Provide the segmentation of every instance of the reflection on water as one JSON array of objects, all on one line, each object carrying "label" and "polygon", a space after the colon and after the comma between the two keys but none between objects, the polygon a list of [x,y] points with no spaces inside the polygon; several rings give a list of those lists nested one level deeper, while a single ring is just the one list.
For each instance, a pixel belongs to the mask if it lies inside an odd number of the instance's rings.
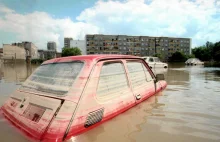
[{"label": "reflection on water", "polygon": [[0,80],[3,80],[3,78],[5,82],[13,82],[20,83],[25,81],[26,79],[32,72],[37,66],[32,66],[34,65],[27,64],[24,62],[19,62],[15,64],[13,63],[8,63],[4,64],[2,63],[0,67]]},{"label": "reflection on water", "polygon": [[35,65],[26,64],[25,62],[19,62],[15,64],[13,63],[7,63],[5,64],[0,61],[0,104],[2,104],[8,96],[11,93],[17,88],[21,85],[21,83],[25,81],[28,76],[38,67]]},{"label": "reflection on water", "polygon": [[[111,142],[115,141],[126,142],[141,142],[150,141],[163,142],[178,141],[186,142],[184,141],[195,142],[220,141],[220,72],[220,68],[205,68],[201,66],[186,66],[183,64],[169,64],[169,69],[157,69],[153,71],[157,74],[163,73],[168,83],[167,89],[163,92],[152,97],[140,104],[118,116],[87,132],[78,136],[72,138],[67,142]],[[36,67],[25,65],[27,64],[15,65],[1,65],[0,68],[0,106],[7,96],[19,86],[20,82],[23,82]],[[11,129],[10,130],[13,134],[13,138],[23,141],[23,138]],[[0,137],[4,136],[5,140],[11,140],[8,135],[1,134],[4,131],[0,131]],[[6,125],[2,125],[2,120],[0,120],[1,127],[7,127]]]},{"label": "reflection on water", "polygon": [[[7,63],[5,64],[0,61],[0,105],[1,106],[11,93],[20,86],[22,82],[24,82],[27,77],[35,70],[37,66],[35,65],[26,64],[25,62],[19,62],[15,64],[13,63]],[[0,134],[0,141],[22,142],[27,141],[28,141],[16,128],[0,117],[0,127],[1,125]]]}]

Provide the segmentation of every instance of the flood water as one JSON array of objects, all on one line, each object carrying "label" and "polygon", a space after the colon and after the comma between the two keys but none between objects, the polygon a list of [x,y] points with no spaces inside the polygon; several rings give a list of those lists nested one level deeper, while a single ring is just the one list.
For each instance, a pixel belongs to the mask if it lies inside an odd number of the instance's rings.
[{"label": "flood water", "polygon": [[[76,137],[71,138],[68,142],[113,142],[144,142],[148,141],[163,142],[212,142],[213,141],[220,142],[220,68],[205,68],[200,66],[187,67],[183,64],[170,64],[168,69],[155,70],[158,73],[164,73],[168,85],[166,90],[152,97],[140,104],[118,116],[91,130]],[[19,87],[24,80],[35,70],[37,66],[26,65],[25,63],[9,64],[4,64],[0,63],[0,107],[6,99],[15,89]],[[29,141],[25,138],[10,125],[7,124],[4,119],[0,119],[0,141]]]}]

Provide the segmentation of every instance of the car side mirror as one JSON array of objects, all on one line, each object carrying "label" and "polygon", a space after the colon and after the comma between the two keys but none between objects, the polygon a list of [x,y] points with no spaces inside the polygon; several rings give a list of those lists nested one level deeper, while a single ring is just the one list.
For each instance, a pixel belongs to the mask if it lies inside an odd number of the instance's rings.
[{"label": "car side mirror", "polygon": [[164,74],[157,74],[156,77],[156,82],[157,82],[161,80],[165,80]]}]

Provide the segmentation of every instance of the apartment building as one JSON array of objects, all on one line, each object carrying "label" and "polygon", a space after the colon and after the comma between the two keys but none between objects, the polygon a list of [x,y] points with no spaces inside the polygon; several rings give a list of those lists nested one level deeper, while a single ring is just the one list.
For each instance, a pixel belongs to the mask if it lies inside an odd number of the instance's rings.
[{"label": "apartment building", "polygon": [[53,51],[57,51],[57,49],[56,42],[51,41],[47,43],[47,50]]},{"label": "apartment building", "polygon": [[117,35],[86,35],[85,40],[86,38],[86,46],[87,54],[122,54],[126,55],[145,56],[152,56],[156,54],[160,54],[163,56],[164,60],[167,60],[174,52],[178,51],[182,52],[187,55],[191,53],[191,39],[189,38],[183,38],[165,37],[161,37],[139,36]]},{"label": "apartment building", "polygon": [[67,37],[65,37],[64,40],[64,47],[69,48],[70,48],[71,45],[70,44],[71,40],[73,40],[73,38]]},{"label": "apartment building", "polygon": [[23,41],[25,42],[17,43],[12,43],[11,45],[9,44],[3,44],[3,58],[4,60],[11,59],[16,59],[25,60],[29,58],[30,59],[34,59],[38,58],[38,54],[37,50],[38,50],[36,46],[31,42]]},{"label": "apartment building", "polygon": [[26,52],[24,48],[25,47],[19,46],[14,45],[16,44],[12,45],[8,44],[3,44],[3,59],[6,60],[15,60],[13,59],[20,60],[25,60],[26,58]]},{"label": "apartment building", "polygon": [[3,57],[3,48],[0,48],[0,59],[4,58]]}]

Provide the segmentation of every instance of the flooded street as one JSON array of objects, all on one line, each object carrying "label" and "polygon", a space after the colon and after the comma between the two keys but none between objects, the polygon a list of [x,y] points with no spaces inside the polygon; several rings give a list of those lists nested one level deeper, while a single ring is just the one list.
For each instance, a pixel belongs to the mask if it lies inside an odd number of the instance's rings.
[{"label": "flooded street", "polygon": [[[164,73],[168,85],[166,90],[159,94],[150,98],[142,103],[118,116],[87,132],[76,137],[71,138],[68,142],[117,142],[144,142],[148,141],[163,142],[208,142],[219,142],[220,140],[220,68],[205,68],[201,66],[190,66],[188,67],[183,64],[169,64],[169,68],[165,69],[155,70],[156,73]],[[24,63],[10,64],[6,64],[0,63],[0,106],[15,89],[19,87],[24,80],[35,70],[37,66],[29,65]],[[11,125],[7,125],[4,119],[0,119],[0,141],[29,141],[14,129]]]}]

